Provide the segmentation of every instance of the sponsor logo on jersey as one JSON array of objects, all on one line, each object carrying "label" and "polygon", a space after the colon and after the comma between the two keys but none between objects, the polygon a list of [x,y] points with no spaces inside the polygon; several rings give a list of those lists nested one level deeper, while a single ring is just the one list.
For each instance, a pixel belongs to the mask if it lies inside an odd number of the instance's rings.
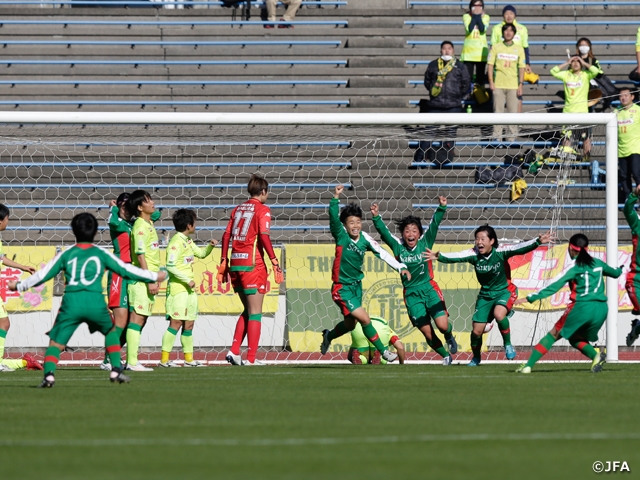
[{"label": "sponsor logo on jersey", "polygon": [[519,57],[517,54],[502,53],[498,53],[497,58],[498,60],[511,61],[517,61]]},{"label": "sponsor logo on jersey", "polygon": [[623,120],[618,120],[618,126],[629,125],[634,123],[634,120],[632,119],[625,119]]},{"label": "sponsor logo on jersey", "polygon": [[187,264],[192,264],[194,261],[194,256],[189,256],[184,258],[184,263]]},{"label": "sponsor logo on jersey", "polygon": [[152,242],[151,244],[151,248],[154,249],[158,249],[159,247],[159,243],[157,242]]},{"label": "sponsor logo on jersey", "polygon": [[231,259],[249,259],[249,254],[247,253],[232,253]]},{"label": "sponsor logo on jersey", "polygon": [[582,81],[567,81],[566,84],[568,88],[581,88],[583,85]]}]

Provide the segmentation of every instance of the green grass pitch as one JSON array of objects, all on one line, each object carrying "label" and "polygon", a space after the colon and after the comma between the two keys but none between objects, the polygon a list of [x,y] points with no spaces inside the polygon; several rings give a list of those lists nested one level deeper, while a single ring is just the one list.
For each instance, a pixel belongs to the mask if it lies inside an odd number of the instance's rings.
[{"label": "green grass pitch", "polygon": [[422,479],[579,479],[597,476],[591,469],[595,461],[627,461],[632,474],[615,474],[633,478],[640,474],[640,365],[607,365],[601,374],[590,374],[587,364],[542,364],[529,376],[513,374],[516,365],[485,365],[474,369],[463,366],[442,367],[433,365],[379,366],[313,365],[154,370],[148,373],[133,373],[130,385],[110,385],[105,372],[94,369],[60,368],[54,389],[44,390],[32,388],[42,380],[39,372],[0,373],[2,432],[0,439],[0,479],[205,479]]}]

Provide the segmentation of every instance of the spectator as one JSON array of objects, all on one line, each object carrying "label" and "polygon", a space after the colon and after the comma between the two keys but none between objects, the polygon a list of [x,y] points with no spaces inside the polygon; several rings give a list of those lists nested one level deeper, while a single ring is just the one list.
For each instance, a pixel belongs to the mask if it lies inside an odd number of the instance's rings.
[{"label": "spectator", "polygon": [[595,80],[604,97],[603,102],[603,110],[607,110],[609,107],[614,97],[617,97],[618,91],[609,78],[605,75],[600,63],[594,55],[591,42],[588,38],[584,37],[579,39],[576,45],[576,55],[580,56],[586,64],[596,66],[600,72],[595,78]]},{"label": "spectator", "polygon": [[[505,41],[492,45],[487,64],[490,89],[493,91],[495,113],[503,113],[506,104],[508,113],[518,113],[518,97],[522,97],[524,70],[526,65],[525,60],[525,55],[523,47],[515,44],[513,40],[517,32],[516,27],[510,23],[502,26],[502,36]],[[503,125],[494,125],[493,138],[498,142],[502,141]],[[509,124],[510,136],[507,141],[514,142],[518,133],[518,127],[514,124]]]},{"label": "spectator", "polygon": [[[302,0],[266,0],[267,18],[269,22],[276,22],[276,3],[279,1],[288,6],[287,9],[280,21],[283,22],[290,22],[294,20],[297,11],[301,4]],[[294,28],[290,23],[284,23],[278,26],[278,28]],[[270,24],[266,24],[263,28],[274,28],[274,25]]]},{"label": "spectator", "polygon": [[638,28],[636,42],[636,51],[637,67],[629,73],[629,77],[632,81],[636,82],[640,82],[640,28]]},{"label": "spectator", "polygon": [[[441,57],[430,62],[425,73],[424,85],[428,92],[430,99],[424,105],[424,111],[421,107],[421,112],[430,113],[461,113],[463,98],[467,95],[470,89],[470,79],[468,71],[463,64],[456,59],[453,45],[450,41],[446,40],[441,43]],[[438,163],[447,163],[452,160],[454,147],[453,139],[457,131],[457,127],[453,126],[441,130],[445,139],[441,148],[442,154],[440,158],[445,160]],[[420,141],[419,146],[414,155],[414,162],[423,162],[426,153],[430,160],[436,160],[439,156],[431,148],[431,141]]]},{"label": "spectator", "polygon": [[617,111],[618,123],[618,147],[619,167],[620,203],[624,203],[632,190],[632,176],[637,185],[640,185],[640,107],[634,103],[634,96],[630,88],[624,87],[620,89],[619,97],[622,107]]},{"label": "spectator", "polygon": [[[514,44],[523,47],[525,55],[525,73],[531,73],[529,48],[528,39],[528,28],[517,21],[516,17],[517,15],[515,7],[508,5],[503,8],[502,14],[503,16],[503,22],[493,27],[491,38],[491,45],[493,46],[503,41],[502,32],[502,27],[506,24],[513,24],[516,28],[516,33],[513,39]],[[522,113],[523,98],[521,94],[519,97],[518,113]]]},{"label": "spectator", "polygon": [[[590,81],[598,75],[599,71],[595,65],[589,65],[579,56],[574,56],[563,64],[553,67],[550,72],[552,76],[563,81],[565,102],[563,113],[589,113],[588,98],[590,86]],[[583,141],[583,150],[586,156],[590,153],[591,147],[590,134],[589,129],[575,129],[577,130],[565,132],[568,140],[572,138],[576,141]],[[562,70],[570,66],[570,70],[564,71]]]},{"label": "spectator", "polygon": [[[475,84],[484,85],[487,81],[485,69],[488,54],[487,29],[490,23],[490,16],[484,13],[484,0],[471,0],[469,7],[469,12],[463,15],[463,21],[465,28],[465,38],[461,56],[461,61],[467,66],[470,77]],[[475,70],[475,79],[474,76],[474,68]]]}]

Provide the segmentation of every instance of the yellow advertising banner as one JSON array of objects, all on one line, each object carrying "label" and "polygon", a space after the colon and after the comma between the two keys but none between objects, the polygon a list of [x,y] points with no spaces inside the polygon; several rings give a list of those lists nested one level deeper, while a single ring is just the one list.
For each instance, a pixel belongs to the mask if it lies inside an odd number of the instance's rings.
[{"label": "yellow advertising banner", "polygon": [[[24,293],[15,292],[7,290],[7,282],[28,278],[31,274],[3,265],[0,274],[0,296],[5,303],[7,311],[12,312],[41,311],[48,311],[52,309],[53,280],[47,282]],[[4,245],[3,250],[5,257],[25,266],[29,266],[39,269],[48,263],[56,254],[56,248],[51,246],[39,247],[13,247]]]}]

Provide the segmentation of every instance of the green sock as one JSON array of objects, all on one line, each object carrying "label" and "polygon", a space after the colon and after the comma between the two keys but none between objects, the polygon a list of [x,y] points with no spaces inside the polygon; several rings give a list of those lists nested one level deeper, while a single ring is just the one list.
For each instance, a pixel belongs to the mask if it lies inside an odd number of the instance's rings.
[{"label": "green sock", "polygon": [[483,335],[477,336],[472,332],[470,334],[470,343],[474,358],[481,358],[482,336]]},{"label": "green sock", "polygon": [[349,332],[349,331],[346,326],[344,321],[341,321],[329,332],[328,337],[331,341],[342,336],[343,335]]},{"label": "green sock", "polygon": [[61,352],[60,349],[54,346],[49,346],[45,352],[44,365],[44,370],[45,376],[48,374],[54,374],[58,364]]},{"label": "green sock", "polygon": [[444,334],[445,340],[449,340],[452,336],[452,323],[450,322],[448,322],[448,327],[446,331],[445,332],[441,332]]},{"label": "green sock", "polygon": [[526,366],[533,367],[536,362],[546,354],[556,341],[554,337],[549,333],[540,340],[540,341],[534,348],[529,359],[528,360]]},{"label": "green sock", "polygon": [[7,332],[6,330],[0,329],[0,358],[3,358],[4,355],[5,343]]},{"label": "green sock", "polygon": [[440,340],[436,337],[435,336],[435,341],[426,339],[428,346],[438,353],[441,357],[445,358],[445,357],[449,356],[449,351],[444,346]]},{"label": "green sock", "polygon": [[586,356],[592,360],[596,357],[597,353],[596,349],[587,342],[580,340],[570,340],[570,345],[577,349]]},{"label": "green sock", "polygon": [[165,332],[162,338],[162,352],[171,352],[173,348],[177,334],[177,330],[169,327]]},{"label": "green sock", "polygon": [[127,348],[127,361],[128,365],[133,366],[137,365],[138,361],[138,352],[140,341],[142,326],[136,324],[130,323],[127,329],[126,339],[128,347]]},{"label": "green sock", "polygon": [[192,355],[194,350],[193,343],[193,330],[183,330],[180,339],[184,355],[190,354]]},{"label": "green sock", "polygon": [[496,321],[503,339],[504,345],[509,345],[511,344],[510,335],[510,326],[508,318],[505,317],[502,321]]},{"label": "green sock", "polygon": [[121,361],[120,356],[121,353],[120,340],[119,336],[115,329],[107,333],[105,337],[105,347],[111,364],[113,369],[118,371],[122,369]]},{"label": "green sock", "polygon": [[383,352],[387,350],[381,341],[377,332],[371,322],[367,325],[362,325],[363,332],[367,338],[375,347],[380,353],[385,353]]},{"label": "green sock", "polygon": [[[123,341],[125,337],[127,336],[123,335],[124,329],[120,327],[116,326],[115,331],[118,337],[120,346],[124,346],[125,341]],[[109,354],[105,352],[105,356],[102,363],[106,364],[110,363],[110,358]]]}]

